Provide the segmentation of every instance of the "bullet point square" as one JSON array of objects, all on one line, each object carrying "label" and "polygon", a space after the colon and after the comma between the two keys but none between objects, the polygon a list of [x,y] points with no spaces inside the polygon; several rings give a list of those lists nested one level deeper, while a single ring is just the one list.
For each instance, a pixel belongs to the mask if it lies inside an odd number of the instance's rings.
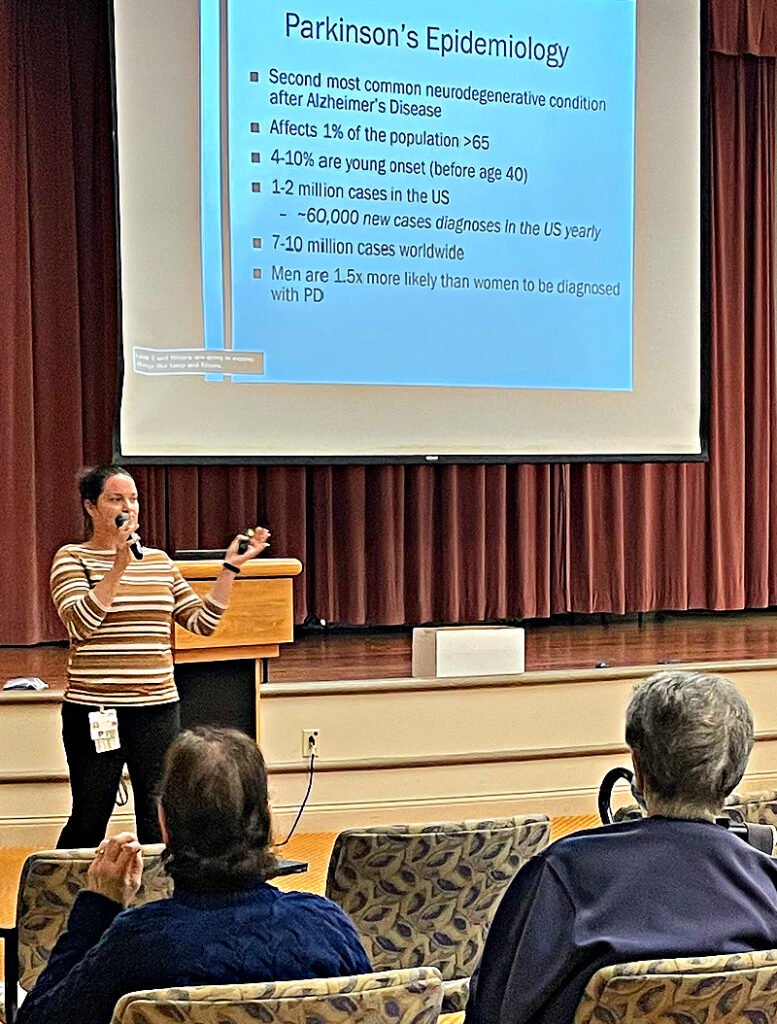
[{"label": "bullet point square", "polygon": [[256,133],[260,133],[260,122],[251,122],[250,127],[251,132]]},{"label": "bullet point square", "polygon": [[255,163],[259,163],[261,160],[261,154],[258,152],[252,152],[251,157],[252,162]]},{"label": "bullet point square", "polygon": [[250,82],[260,82],[260,76],[259,72],[253,71],[250,74]]},{"label": "bullet point square", "polygon": [[253,182],[251,188],[252,186],[252,192],[257,193],[261,192],[261,183],[257,182]]},{"label": "bullet point square", "polygon": [[255,237],[254,239],[253,237],[253,247],[257,249],[261,249],[262,247],[262,239],[260,238]]},{"label": "bullet point square", "polygon": [[254,279],[261,279],[262,275],[262,270],[259,268],[254,268],[253,271],[253,275]]}]

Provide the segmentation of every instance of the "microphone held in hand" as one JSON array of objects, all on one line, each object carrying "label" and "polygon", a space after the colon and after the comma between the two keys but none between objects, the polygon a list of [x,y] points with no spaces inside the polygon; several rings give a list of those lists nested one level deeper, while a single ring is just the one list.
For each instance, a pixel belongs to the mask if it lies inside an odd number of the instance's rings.
[{"label": "microphone held in hand", "polygon": [[250,538],[254,536],[255,530],[251,528],[246,528],[240,536],[240,540],[238,546],[238,554],[240,555],[244,554],[248,549]]},{"label": "microphone held in hand", "polygon": [[[131,552],[136,560],[140,560],[144,557],[144,553],[139,536],[133,532],[130,536],[128,545]],[[129,515],[125,513],[119,513],[115,518],[115,525],[119,528],[123,527],[129,520]]]}]

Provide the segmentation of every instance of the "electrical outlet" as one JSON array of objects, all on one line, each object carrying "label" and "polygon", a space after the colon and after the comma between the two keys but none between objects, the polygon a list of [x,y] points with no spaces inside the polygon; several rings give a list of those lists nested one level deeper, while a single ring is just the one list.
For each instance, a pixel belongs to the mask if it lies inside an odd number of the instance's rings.
[{"label": "electrical outlet", "polygon": [[318,729],[302,729],[302,757],[306,759],[312,756],[320,757],[320,742]]}]

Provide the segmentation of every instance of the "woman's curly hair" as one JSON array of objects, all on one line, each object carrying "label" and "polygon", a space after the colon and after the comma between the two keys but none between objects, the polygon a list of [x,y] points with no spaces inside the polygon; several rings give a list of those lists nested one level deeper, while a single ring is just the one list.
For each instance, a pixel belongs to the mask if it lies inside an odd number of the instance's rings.
[{"label": "woman's curly hair", "polygon": [[168,749],[160,789],[160,803],[163,810],[168,837],[167,847],[163,855],[165,866],[179,890],[197,893],[231,893],[247,889],[268,877],[275,864],[275,855],[270,851],[271,824],[265,763],[258,747],[248,736],[235,730],[211,727],[199,727],[179,734]]}]

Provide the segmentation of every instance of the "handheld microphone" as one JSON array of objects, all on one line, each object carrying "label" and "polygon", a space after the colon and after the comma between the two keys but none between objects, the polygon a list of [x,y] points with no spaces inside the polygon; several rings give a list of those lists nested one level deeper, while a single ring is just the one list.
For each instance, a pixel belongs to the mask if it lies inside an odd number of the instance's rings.
[{"label": "handheld microphone", "polygon": [[241,536],[238,547],[238,554],[241,555],[248,551],[249,539],[254,536],[255,530],[251,528],[246,528]]},{"label": "handheld microphone", "polygon": [[[144,557],[144,553],[139,536],[133,532],[130,536],[128,545],[132,554],[136,560],[140,560]],[[115,518],[115,525],[119,528],[123,527],[129,520],[129,515],[125,513],[119,513]]]}]

